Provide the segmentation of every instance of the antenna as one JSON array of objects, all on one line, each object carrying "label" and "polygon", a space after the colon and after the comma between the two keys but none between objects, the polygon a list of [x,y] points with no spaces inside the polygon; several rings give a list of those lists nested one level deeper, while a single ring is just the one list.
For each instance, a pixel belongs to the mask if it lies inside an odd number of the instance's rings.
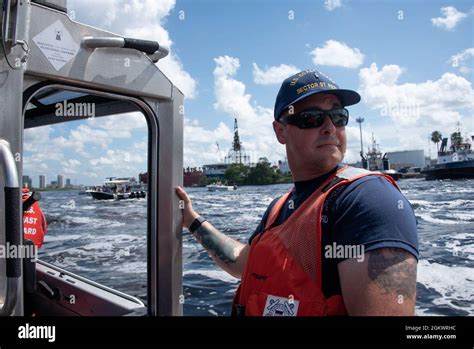
[{"label": "antenna", "polygon": [[428,136],[429,152],[429,158],[431,161],[431,135]]},{"label": "antenna", "polygon": [[221,157],[220,156],[220,149],[218,141],[216,141],[217,151],[218,156],[218,160],[219,162]]},{"label": "antenna", "polygon": [[362,130],[361,126],[363,121],[364,121],[364,118],[360,117],[356,119],[356,122],[359,123],[360,133],[361,152],[360,154],[362,158],[363,156],[363,143],[362,134]]}]

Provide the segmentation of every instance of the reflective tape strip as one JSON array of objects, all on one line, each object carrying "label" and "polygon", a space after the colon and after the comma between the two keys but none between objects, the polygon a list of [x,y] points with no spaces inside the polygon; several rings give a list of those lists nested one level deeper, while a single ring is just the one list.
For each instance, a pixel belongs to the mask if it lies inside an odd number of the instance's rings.
[{"label": "reflective tape strip", "polygon": [[352,167],[348,167],[341,172],[337,174],[337,177],[349,180],[352,178],[365,174],[369,173],[376,174],[382,174],[378,171],[369,171],[365,169]]}]

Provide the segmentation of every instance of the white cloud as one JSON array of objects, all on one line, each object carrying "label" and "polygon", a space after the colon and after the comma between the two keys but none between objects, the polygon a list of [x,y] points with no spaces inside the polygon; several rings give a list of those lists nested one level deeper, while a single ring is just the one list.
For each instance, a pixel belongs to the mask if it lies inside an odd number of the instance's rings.
[{"label": "white cloud", "polygon": [[126,14],[128,19],[132,18],[137,24],[143,23],[143,21],[151,21],[158,20],[161,24],[165,17],[169,15],[170,11],[174,8],[176,1],[174,0],[163,0],[159,1],[153,0],[133,0],[131,1],[122,1],[124,14]]},{"label": "white cloud", "polygon": [[109,149],[104,156],[94,159],[89,160],[89,163],[93,166],[101,166],[106,165],[115,170],[115,171],[119,170],[123,173],[124,168],[128,170],[133,169],[137,163],[142,164],[146,163],[146,154],[136,149],[132,151],[131,150],[117,149],[115,150]]},{"label": "white cloud", "polygon": [[[31,155],[24,156],[24,164],[28,164],[25,166],[32,166],[33,169],[37,169],[40,164],[44,164],[50,161],[61,161],[65,158],[62,149],[51,143],[50,135],[54,130],[54,126],[45,126],[41,127],[36,127],[33,129],[26,129],[24,132],[24,152]],[[30,160],[27,163],[26,159]]]},{"label": "white cloud", "polygon": [[447,30],[453,30],[462,20],[468,16],[467,14],[459,11],[453,6],[447,6],[440,9],[442,17],[432,18],[431,21],[434,26]]},{"label": "white cloud", "polygon": [[104,130],[102,130],[90,127],[87,125],[82,124],[75,129],[70,131],[70,138],[64,141],[64,146],[69,147],[80,150],[83,150],[86,144],[94,144],[98,145],[104,149],[106,149],[115,135],[111,135],[113,138],[109,137],[109,133]]},{"label": "white cloud", "polygon": [[[461,73],[464,74],[468,74],[473,71],[466,62],[471,60],[471,62],[473,57],[474,59],[474,48],[468,48],[461,52],[454,55],[450,57],[449,62],[453,68],[458,68]],[[469,65],[472,66],[472,64]]]},{"label": "white cloud", "polygon": [[75,168],[82,164],[81,163],[81,162],[75,159],[69,159],[67,160],[62,162],[63,166],[72,167],[70,168]]},{"label": "white cloud", "polygon": [[[380,71],[374,63],[368,68],[361,69],[359,76],[360,80],[359,90],[366,105],[370,107],[375,113],[367,111],[368,117],[363,125],[363,131],[374,132],[378,143],[380,143],[382,152],[404,150],[423,149],[427,157],[429,153],[429,146],[431,146],[431,156],[435,155],[434,145],[427,140],[433,130],[440,130],[445,137],[456,130],[457,121],[461,122],[463,132],[472,132],[474,128],[471,115],[474,108],[474,91],[470,82],[462,77],[447,72],[435,81],[430,80],[418,83],[399,83],[399,79],[403,73],[403,69],[396,65],[384,66]],[[360,147],[352,142],[352,155],[357,154]],[[364,134],[364,143],[366,149],[369,144]],[[360,138],[356,135],[352,134],[353,137]]]},{"label": "white cloud", "polygon": [[82,164],[81,163],[79,160],[73,159],[69,159],[65,161],[60,162],[63,167],[61,173],[70,174],[77,174],[79,171],[78,167]]},{"label": "white cloud", "polygon": [[358,48],[351,48],[344,43],[333,40],[328,40],[323,47],[318,47],[314,49],[311,53],[313,62],[316,65],[320,65],[337,66],[347,68],[356,68],[363,64],[364,56]]},{"label": "white cloud", "polygon": [[105,28],[111,31],[126,37],[158,41],[162,45],[170,48],[170,54],[165,58],[159,61],[157,65],[170,80],[184,93],[185,97],[191,99],[197,97],[197,83],[192,77],[184,68],[179,58],[173,51],[173,42],[168,32],[165,28],[165,24],[166,18],[174,8],[176,1],[172,0],[157,1],[153,0],[109,0],[101,1],[77,0],[69,0],[68,7],[74,11],[76,20],[101,28]]},{"label": "white cloud", "polygon": [[37,127],[33,129],[25,129],[24,134],[24,151],[35,151],[43,145],[45,140],[49,139],[50,134],[54,129],[50,126],[44,126],[42,127]]},{"label": "white cloud", "polygon": [[84,157],[89,157],[88,152],[91,147],[95,145],[103,149],[107,149],[112,142],[116,139],[128,139],[132,138],[132,132],[136,130],[140,131],[147,132],[147,126],[145,118],[141,112],[133,112],[129,113],[113,115],[105,117],[91,118],[79,122],[77,127],[70,130],[68,138],[61,136],[49,140],[53,146],[60,151],[73,150],[80,155]]},{"label": "white cloud", "polygon": [[[94,179],[87,174],[95,173],[94,177],[103,178],[111,173],[116,176],[137,176],[139,172],[146,170],[147,140],[147,127],[145,117],[139,112],[121,114],[72,122],[68,125],[74,125],[66,135],[51,137],[56,132],[62,129],[62,125],[54,125],[25,130],[25,143],[24,172],[36,179],[38,175],[43,174],[47,176],[48,180],[59,174],[64,174],[90,181]],[[114,140],[119,140],[119,144],[115,148],[126,148],[109,150],[110,146]],[[138,134],[143,134],[142,141],[136,142]],[[80,161],[82,156],[86,161]]]},{"label": "white cloud", "polygon": [[105,27],[109,27],[117,18],[119,10],[121,6],[119,1],[115,0],[103,0],[99,1],[91,0],[69,0],[67,3],[69,16],[74,20],[97,26],[98,23]]},{"label": "white cloud", "polygon": [[273,162],[284,158],[284,147],[280,145],[276,140],[272,126],[273,116],[273,110],[251,102],[251,95],[245,92],[246,87],[244,83],[234,78],[240,65],[239,59],[227,56],[221,56],[214,59],[216,63],[216,67],[214,71],[214,90],[216,98],[216,102],[213,107],[218,111],[228,114],[232,121],[237,117],[239,125],[239,133],[244,146],[249,153],[252,161],[257,161],[259,157],[266,156]]},{"label": "white cloud", "polygon": [[205,164],[221,162],[226,154],[222,150],[218,152],[217,146],[216,142],[220,142],[220,147],[225,147],[233,137],[231,130],[221,121],[215,130],[208,130],[201,126],[197,120],[192,120],[185,118],[184,123],[184,157],[183,162],[185,166],[199,167]]},{"label": "white cloud", "polygon": [[[360,160],[360,131],[358,126],[346,126],[345,130],[346,132],[347,143],[347,147],[344,159],[344,162],[350,163],[354,163]],[[366,151],[368,146],[370,144],[371,134],[367,130],[366,132],[364,126],[362,135],[363,139],[364,151]]]},{"label": "white cloud", "polygon": [[[419,83],[398,83],[399,79],[403,73],[403,69],[396,65],[387,65],[380,69],[373,62],[370,67],[361,69],[359,73],[360,84],[359,91],[366,105],[379,112],[382,118],[391,119],[396,127],[390,130],[394,134],[399,133],[399,138],[411,134],[411,140],[415,139],[413,132],[418,129],[426,131],[434,127],[445,129],[450,129],[459,121],[470,127],[469,117],[465,111],[474,111],[474,91],[471,83],[463,77],[450,73],[445,73],[437,80],[429,80]],[[409,126],[410,132],[405,132]]]},{"label": "white cloud", "polygon": [[326,0],[324,1],[324,5],[326,9],[326,10],[331,11],[336,10],[334,9],[342,7],[342,0]]},{"label": "white cloud", "polygon": [[261,85],[282,84],[283,80],[297,73],[302,70],[292,65],[280,64],[282,65],[268,67],[264,70],[260,69],[256,63],[253,63],[253,79],[254,83]]},{"label": "white cloud", "polygon": [[104,130],[110,132],[113,138],[129,138],[131,135],[131,131],[136,130],[142,130],[144,131],[148,129],[146,122],[145,117],[142,113],[137,111],[128,113],[111,115],[106,117],[92,118],[87,119],[87,125],[91,127]]}]

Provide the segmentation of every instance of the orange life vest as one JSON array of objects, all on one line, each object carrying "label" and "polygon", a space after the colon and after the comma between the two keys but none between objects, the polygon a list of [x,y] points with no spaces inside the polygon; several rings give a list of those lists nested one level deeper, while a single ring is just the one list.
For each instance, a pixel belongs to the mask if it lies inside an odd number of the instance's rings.
[{"label": "orange life vest", "polygon": [[260,316],[317,316],[348,315],[341,295],[336,295],[326,298],[322,290],[322,250],[321,238],[322,231],[321,224],[323,204],[331,191],[340,186],[347,184],[365,176],[383,176],[398,188],[394,180],[390,177],[377,172],[372,172],[362,169],[346,166],[336,172],[320,185],[318,189],[296,209],[284,223],[275,227],[271,227],[277,218],[281,209],[291,195],[291,191],[280,198],[271,209],[266,222],[265,232],[252,240],[248,258],[239,288],[234,298],[233,315]]},{"label": "orange life vest", "polygon": [[[38,202],[36,200],[28,209],[23,212],[23,220],[24,240],[32,240],[38,249],[42,246],[44,238],[47,228],[46,218],[40,207]],[[23,188],[22,201],[24,202],[29,199],[32,192],[27,188]]]}]

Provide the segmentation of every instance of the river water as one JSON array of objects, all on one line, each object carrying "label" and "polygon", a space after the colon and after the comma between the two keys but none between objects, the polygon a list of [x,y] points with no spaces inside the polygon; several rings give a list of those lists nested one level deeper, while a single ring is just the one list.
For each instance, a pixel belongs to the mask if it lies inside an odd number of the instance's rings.
[{"label": "river water", "polygon": [[[142,299],[146,299],[146,199],[136,199],[117,201],[97,201],[86,195],[63,191],[42,193],[41,205],[47,217],[48,229],[44,245],[40,251],[41,259],[98,282]],[[420,179],[398,181],[402,191],[414,207],[418,222],[420,258],[418,268],[416,314],[421,315],[474,315],[474,180],[448,181],[427,181]],[[257,226],[261,216],[272,199],[286,192],[291,187],[287,185],[245,186],[235,191],[223,192],[209,192],[204,188],[189,188],[188,192],[193,200],[193,207],[221,231],[238,240],[245,242]],[[183,237],[184,315],[229,315],[233,294],[239,281],[216,267],[208,255],[186,230]]]}]

